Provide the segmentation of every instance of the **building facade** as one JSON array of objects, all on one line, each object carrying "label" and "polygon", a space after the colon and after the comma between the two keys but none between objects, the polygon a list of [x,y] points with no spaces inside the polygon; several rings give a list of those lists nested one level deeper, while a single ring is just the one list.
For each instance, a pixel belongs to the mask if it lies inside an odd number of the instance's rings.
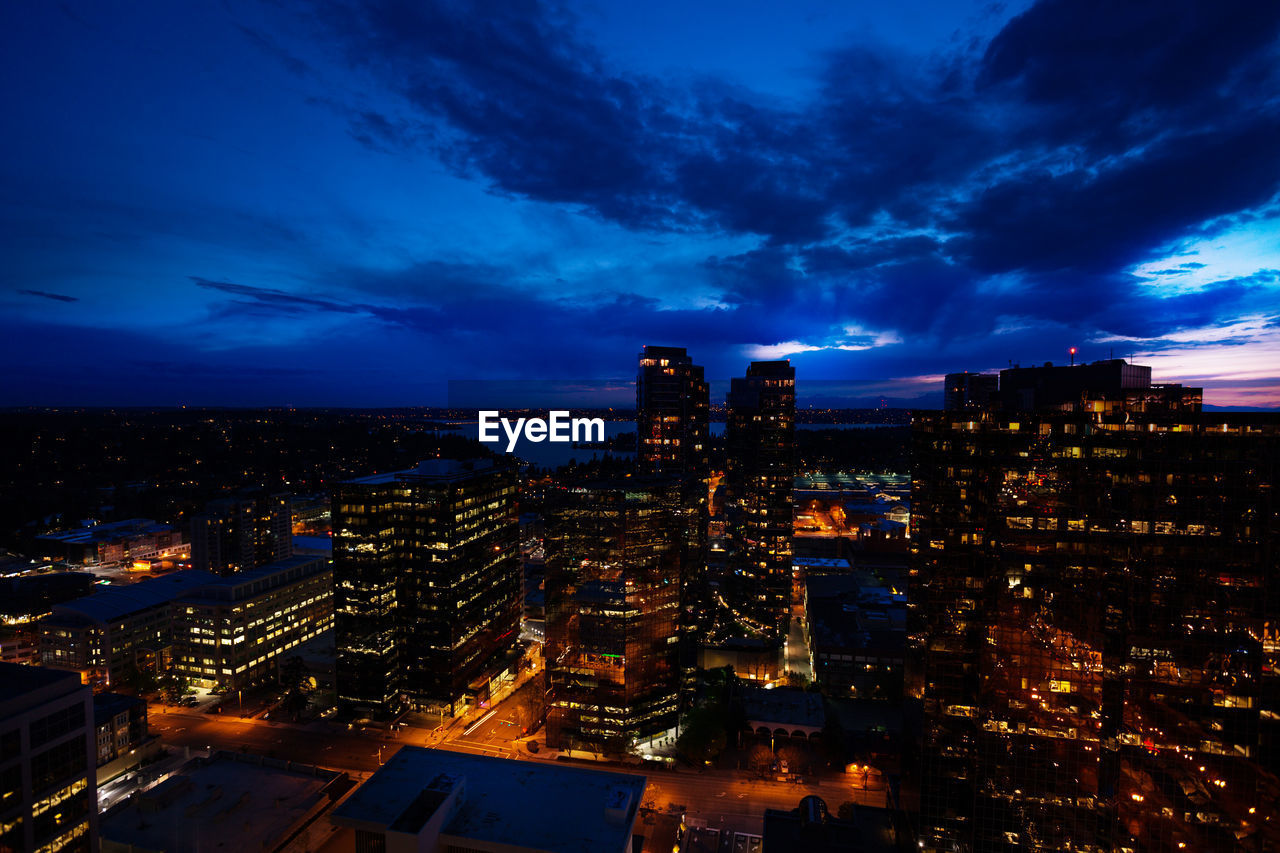
[{"label": "building facade", "polygon": [[574,484],[549,497],[546,525],[546,657],[549,689],[547,739],[552,748],[591,750],[619,754],[676,728],[682,674],[678,639],[682,574],[681,479],[655,476]]},{"label": "building facade", "polygon": [[0,662],[0,850],[45,852],[97,850],[96,744],[92,693],[73,673]]},{"label": "building facade", "polygon": [[333,626],[333,581],[329,561],[321,557],[294,557],[249,571],[223,577],[199,570],[182,571],[125,586],[111,588],[54,607],[52,614],[40,622],[40,660],[43,666],[77,671],[96,691],[136,685],[172,671],[208,688],[239,689],[273,676],[277,656]]},{"label": "building facade", "polygon": [[733,378],[728,399],[727,450],[728,519],[731,552],[728,574],[721,586],[733,619],[745,630],[780,644],[788,632],[791,594],[793,521],[792,493],[795,475],[795,369],[786,361],[752,362],[745,377]]},{"label": "building facade", "polygon": [[683,582],[680,630],[682,638],[682,663],[691,681],[697,664],[697,648],[709,631],[714,604],[707,576],[710,472],[710,397],[702,366],[695,365],[684,347],[645,346],[639,354],[637,376],[637,463],[641,472],[677,477],[682,488],[680,524],[684,530]]},{"label": "building facade", "polygon": [[516,471],[505,458],[460,461],[433,459],[407,470],[346,481],[335,489],[333,500],[333,543],[338,661],[336,675],[340,703],[386,716],[407,707],[454,712],[473,702],[487,689],[488,678],[505,667],[518,637],[522,598],[517,517],[515,509]]},{"label": "building facade", "polygon": [[191,555],[193,568],[225,575],[247,570],[292,556],[292,514],[290,494],[260,491],[210,502],[202,513],[193,517],[191,524]]},{"label": "building facade", "polygon": [[279,661],[291,650],[333,627],[333,570],[328,558],[296,556],[224,578],[218,582],[199,587],[174,599],[171,606],[173,648],[171,656],[171,669],[187,678],[197,687],[240,690],[275,678]]},{"label": "building facade", "polygon": [[1280,825],[1265,819],[1280,799],[1276,776],[1280,730],[1280,580],[1274,570],[1280,529],[1275,496],[1280,450],[1280,422],[1274,416],[1197,412],[1199,389],[1149,385],[1110,365],[1107,379],[1019,373],[1000,394],[1019,408],[917,413],[914,419],[908,694],[923,702],[920,842],[925,850],[1269,850],[1280,844]]}]

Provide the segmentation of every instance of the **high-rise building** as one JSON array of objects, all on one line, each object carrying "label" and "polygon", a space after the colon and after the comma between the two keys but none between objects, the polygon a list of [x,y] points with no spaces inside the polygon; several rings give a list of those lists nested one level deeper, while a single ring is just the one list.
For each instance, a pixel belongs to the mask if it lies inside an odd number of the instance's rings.
[{"label": "high-rise building", "polygon": [[1001,397],[1009,408],[917,413],[914,419],[907,692],[923,704],[920,845],[925,850],[1268,850],[1280,847],[1277,770],[1280,766],[1280,578],[1274,570],[1280,527],[1275,497],[1280,456],[1280,420],[1273,416],[1199,411],[1199,389],[1149,385],[1149,370],[1111,364],[1001,372]]},{"label": "high-rise building", "polygon": [[98,851],[96,775],[97,750],[92,693],[74,673],[0,662],[0,851]]},{"label": "high-rise building", "polygon": [[945,375],[944,394],[944,409],[950,411],[973,408],[983,408],[989,405],[998,391],[998,376],[994,374],[983,374],[966,372],[954,373]]},{"label": "high-rise building", "polygon": [[694,364],[684,347],[644,346],[638,358],[637,389],[637,458],[642,470],[706,479],[709,468],[709,385],[704,379],[702,367]]},{"label": "high-rise building", "polygon": [[515,506],[516,472],[504,458],[465,460],[431,459],[412,469],[351,480],[338,485],[333,494],[333,549],[338,660],[336,668],[338,696],[342,705],[388,715],[404,707],[454,711],[483,697],[490,676],[501,670],[518,637],[522,595]]},{"label": "high-rise building", "polygon": [[572,484],[548,496],[545,543],[546,557],[546,658],[549,678],[548,745],[564,749],[587,749],[617,754],[676,728],[681,677],[678,631],[682,567],[681,488],[679,478],[652,475]]},{"label": "high-rise building", "polygon": [[701,366],[694,365],[685,348],[645,346],[639,354],[636,386],[637,396],[637,461],[642,472],[674,476],[680,479],[682,493],[680,518],[685,544],[682,613],[679,629],[684,640],[682,651],[683,664],[690,677],[697,665],[697,647],[710,624],[713,607],[707,575],[710,471],[709,388]]},{"label": "high-rise building", "polygon": [[210,502],[203,513],[193,517],[191,525],[191,552],[193,568],[223,574],[247,570],[292,556],[292,518],[289,493],[272,493],[264,490]]},{"label": "high-rise building", "polygon": [[760,361],[751,363],[745,377],[732,379],[728,402],[727,451],[728,519],[731,544],[730,573],[721,586],[733,616],[748,632],[779,643],[788,631],[791,593],[793,516],[792,495],[795,473],[795,371],[788,361]]}]

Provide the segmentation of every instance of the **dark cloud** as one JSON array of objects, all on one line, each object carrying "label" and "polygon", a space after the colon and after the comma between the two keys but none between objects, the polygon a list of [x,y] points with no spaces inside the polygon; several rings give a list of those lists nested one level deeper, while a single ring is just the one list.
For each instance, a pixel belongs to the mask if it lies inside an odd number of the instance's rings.
[{"label": "dark cloud", "polygon": [[[649,230],[707,229],[762,237],[762,248],[737,258],[712,258],[706,265],[741,323],[751,305],[770,316],[825,317],[829,325],[858,321],[907,330],[994,329],[998,312],[1049,320],[1121,322],[1107,304],[1143,308],[1145,327],[1178,328],[1187,318],[1172,302],[1143,299],[1140,280],[1124,271],[1214,218],[1262,205],[1280,188],[1280,116],[1272,96],[1280,5],[1242,0],[1112,3],[1044,0],[1008,23],[987,45],[920,60],[862,44],[827,56],[818,97],[801,107],[780,107],[706,79],[683,86],[618,71],[581,38],[569,14],[532,0],[490,8],[481,16],[467,4],[384,1],[360,4],[322,3],[319,15],[356,65],[375,74],[410,106],[402,117],[353,110],[353,135],[380,145],[418,144],[406,128],[429,123],[443,128],[429,144],[460,173],[483,177],[499,193],[571,205],[631,228]],[[992,276],[1013,276],[1021,283],[1005,313],[986,306]],[[1065,312],[1062,287],[1076,296]],[[1224,284],[1222,306],[1237,302]],[[754,341],[748,321],[738,341]]]},{"label": "dark cloud", "polygon": [[18,289],[16,293],[57,301],[70,303],[79,301],[78,297],[38,290],[26,289]]}]

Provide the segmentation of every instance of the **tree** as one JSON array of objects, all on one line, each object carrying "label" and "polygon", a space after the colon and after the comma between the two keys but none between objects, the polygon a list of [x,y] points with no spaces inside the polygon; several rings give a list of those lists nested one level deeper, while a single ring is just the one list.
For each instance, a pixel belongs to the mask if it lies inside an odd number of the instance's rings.
[{"label": "tree", "polygon": [[280,666],[280,681],[285,690],[280,708],[295,721],[299,720],[308,707],[313,684],[304,660],[299,656],[294,656]]},{"label": "tree", "polygon": [[728,735],[722,720],[722,714],[717,707],[702,707],[691,710],[686,717],[683,731],[677,741],[677,749],[690,761],[701,764],[715,759],[727,747]]},{"label": "tree", "polygon": [[773,752],[767,745],[761,744],[756,744],[748,754],[748,765],[751,769],[762,773],[766,772],[772,767],[775,756]]},{"label": "tree", "polygon": [[188,680],[184,677],[168,671],[163,677],[158,680],[165,702],[169,704],[178,704],[189,688]]},{"label": "tree", "polygon": [[522,735],[533,731],[537,723],[544,717],[546,706],[545,669],[534,675],[526,685],[522,686],[512,698],[512,705],[516,724],[520,727]]}]

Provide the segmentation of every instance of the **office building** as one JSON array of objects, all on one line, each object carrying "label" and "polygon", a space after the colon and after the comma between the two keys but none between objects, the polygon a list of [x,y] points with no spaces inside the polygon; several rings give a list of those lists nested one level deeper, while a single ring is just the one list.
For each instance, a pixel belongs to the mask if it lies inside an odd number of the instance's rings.
[{"label": "office building", "polygon": [[191,524],[191,556],[193,568],[225,575],[250,569],[289,557],[292,553],[292,514],[289,494],[260,490],[210,502],[202,513],[193,517]]},{"label": "office building", "polygon": [[275,679],[279,663],[294,649],[334,627],[333,570],[328,558],[300,555],[221,578],[218,582],[202,585],[176,597],[171,605],[173,648],[170,667],[198,687],[209,689],[238,690]]},{"label": "office building", "polygon": [[51,614],[40,621],[40,661],[42,666],[76,671],[87,684],[98,690],[135,685],[143,674],[158,676],[168,671],[173,644],[171,603],[180,595],[201,586],[218,582],[218,576],[202,571],[186,570],[119,587],[108,587],[85,597],[54,605]]},{"label": "office building", "polygon": [[727,619],[737,623],[739,629],[780,644],[788,631],[791,596],[793,519],[792,496],[795,473],[795,369],[786,361],[752,362],[745,377],[733,378],[728,399],[727,450],[728,519],[732,551],[729,562],[730,574],[723,579],[722,590],[730,609]]},{"label": "office building", "polygon": [[709,386],[703,376],[703,368],[694,364],[684,347],[644,346],[638,358],[637,389],[637,458],[643,470],[706,479],[709,467]]},{"label": "office building", "polygon": [[694,364],[684,347],[645,346],[639,354],[636,385],[637,463],[642,472],[674,476],[680,479],[682,491],[680,523],[684,530],[684,574],[681,611],[682,663],[690,679],[697,663],[697,648],[709,629],[714,606],[707,575],[710,471],[709,385],[704,378],[702,367]]},{"label": "office building", "polygon": [[339,701],[345,706],[385,716],[406,707],[452,714],[487,697],[491,678],[508,670],[518,635],[522,598],[515,503],[516,471],[506,458],[463,460],[431,459],[411,469],[345,481],[334,490],[332,511],[338,660],[336,672]]},{"label": "office building", "polygon": [[1280,640],[1276,633],[1280,583],[1274,567],[1280,527],[1274,500],[1280,450],[1280,419],[1269,415],[1199,412],[1199,389],[1151,385],[1146,369],[1109,361],[1103,365],[1002,371],[1000,404],[981,410],[916,413],[913,424],[912,555],[908,605],[908,695],[923,702],[920,843],[925,850],[1269,850],[1280,846],[1280,824],[1273,820],[1280,730]]},{"label": "office building", "polygon": [[449,853],[465,851],[499,851],[510,853],[630,853],[633,849],[633,830],[647,784],[644,776],[552,764],[529,762],[405,746],[332,812],[333,824],[355,830],[355,851],[397,853]]},{"label": "office building", "polygon": [[96,750],[92,693],[74,673],[0,662],[0,851],[97,851]]},{"label": "office building", "polygon": [[549,496],[545,535],[546,657],[549,687],[547,737],[549,746],[619,754],[676,729],[681,679],[679,625],[682,570],[681,486],[680,479],[654,476],[572,484]]},{"label": "office building", "polygon": [[40,659],[43,666],[73,670],[96,689],[130,687],[172,671],[205,688],[238,689],[273,678],[279,656],[332,626],[333,617],[332,569],[325,558],[299,556],[226,577],[196,570],[182,571],[121,587],[113,587],[54,607],[52,614],[40,622]]},{"label": "office building", "polygon": [[950,411],[974,408],[984,408],[990,405],[998,390],[999,377],[994,374],[983,374],[966,372],[954,373],[945,375],[944,402],[944,409]]}]

